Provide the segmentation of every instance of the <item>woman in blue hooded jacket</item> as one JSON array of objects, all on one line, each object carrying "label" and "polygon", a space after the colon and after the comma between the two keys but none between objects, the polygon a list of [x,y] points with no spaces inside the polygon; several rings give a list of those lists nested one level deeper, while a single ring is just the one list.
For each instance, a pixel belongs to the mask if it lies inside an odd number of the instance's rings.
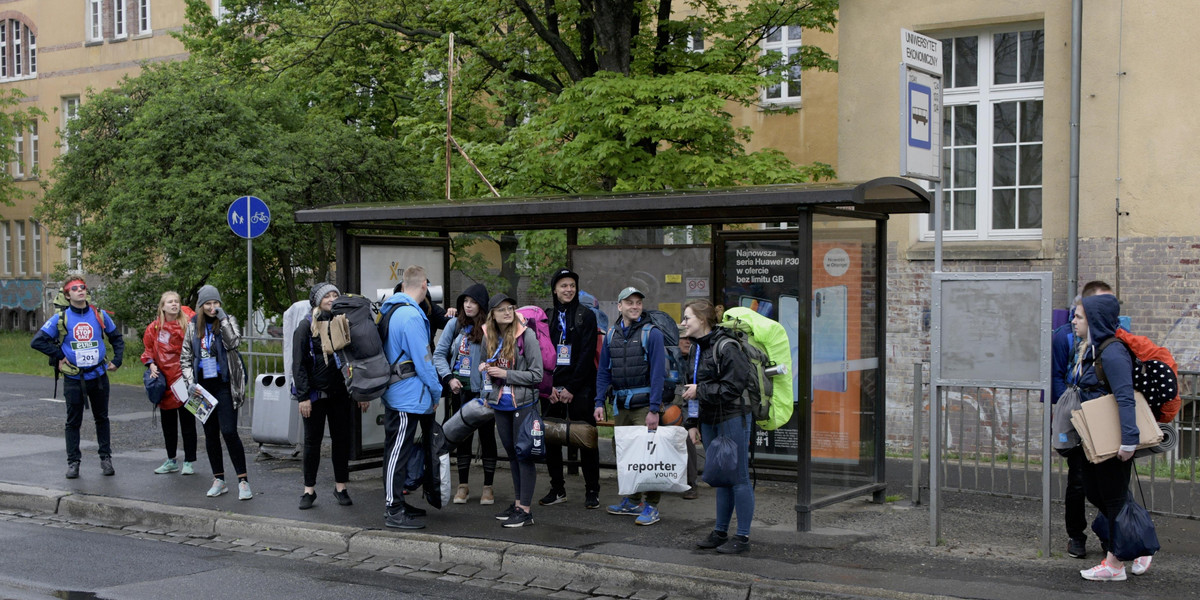
[{"label": "woman in blue hooded jacket", "polygon": [[[1108,294],[1083,297],[1072,321],[1076,336],[1083,340],[1074,375],[1080,389],[1080,400],[1086,402],[1110,394],[1114,395],[1118,408],[1121,432],[1121,445],[1117,456],[1098,464],[1084,462],[1084,480],[1086,497],[1110,522],[1114,521],[1126,501],[1133,455],[1140,438],[1136,419],[1133,380],[1133,359],[1123,343],[1108,344],[1100,355],[1106,382],[1100,381],[1095,368],[1096,353],[1105,341],[1113,337],[1118,327],[1119,303],[1115,296]],[[1124,563],[1113,556],[1111,540],[1100,540],[1109,551],[1105,559],[1097,566],[1080,572],[1086,580],[1119,581],[1126,579]],[[1134,572],[1141,575],[1149,565],[1149,557],[1141,557],[1134,562]]]}]

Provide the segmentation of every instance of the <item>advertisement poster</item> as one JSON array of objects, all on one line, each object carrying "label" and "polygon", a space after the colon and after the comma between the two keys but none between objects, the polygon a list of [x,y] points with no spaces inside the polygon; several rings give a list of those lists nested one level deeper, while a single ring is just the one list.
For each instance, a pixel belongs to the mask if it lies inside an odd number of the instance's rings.
[{"label": "advertisement poster", "polygon": [[[724,287],[722,297],[725,306],[744,306],[780,322],[788,333],[794,366],[798,361],[798,344],[806,338],[811,342],[812,370],[812,457],[816,463],[857,463],[859,459],[861,407],[860,375],[848,365],[861,357],[862,307],[862,245],[855,241],[817,241],[813,242],[812,297],[808,299],[812,323],[811,336],[801,336],[798,327],[800,308],[798,242],[794,240],[730,240],[724,243]],[[756,454],[762,456],[794,460],[798,446],[797,415],[788,424],[774,431],[756,430]],[[793,367],[794,386],[797,390],[802,369]]]}]

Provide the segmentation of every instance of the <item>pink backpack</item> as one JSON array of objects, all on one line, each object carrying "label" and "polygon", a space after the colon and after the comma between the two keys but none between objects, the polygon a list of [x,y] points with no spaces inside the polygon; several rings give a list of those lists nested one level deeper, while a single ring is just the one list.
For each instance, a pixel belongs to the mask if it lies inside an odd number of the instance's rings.
[{"label": "pink backpack", "polygon": [[546,398],[550,396],[553,386],[553,374],[557,363],[555,347],[550,338],[548,317],[542,308],[530,305],[518,308],[516,312],[523,317],[527,326],[533,330],[538,341],[541,353],[544,373],[543,378],[539,386],[539,397]]}]

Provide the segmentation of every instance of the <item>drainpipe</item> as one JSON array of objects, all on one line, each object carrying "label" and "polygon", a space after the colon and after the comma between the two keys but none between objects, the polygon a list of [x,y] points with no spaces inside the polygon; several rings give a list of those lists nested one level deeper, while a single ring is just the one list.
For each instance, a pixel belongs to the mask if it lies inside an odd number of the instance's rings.
[{"label": "drainpipe", "polygon": [[1068,200],[1069,204],[1067,266],[1067,285],[1065,301],[1059,306],[1070,306],[1078,290],[1079,204],[1079,179],[1081,70],[1082,0],[1072,0],[1071,61],[1070,106],[1070,143]]}]

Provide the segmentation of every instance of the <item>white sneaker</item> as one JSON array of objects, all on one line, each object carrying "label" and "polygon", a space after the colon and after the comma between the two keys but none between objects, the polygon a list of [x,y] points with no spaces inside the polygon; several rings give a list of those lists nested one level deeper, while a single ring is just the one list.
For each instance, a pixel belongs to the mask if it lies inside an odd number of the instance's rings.
[{"label": "white sneaker", "polygon": [[253,498],[253,494],[249,485],[247,481],[241,481],[238,485],[239,492],[238,495],[238,500],[250,500]]},{"label": "white sneaker", "polygon": [[1123,581],[1127,579],[1125,568],[1115,569],[1109,565],[1105,559],[1098,566],[1088,569],[1080,571],[1081,576],[1085,579],[1095,581]]},{"label": "white sneaker", "polygon": [[1143,575],[1149,568],[1152,560],[1152,556],[1142,556],[1134,560],[1131,569],[1133,575]]},{"label": "white sneaker", "polygon": [[206,496],[211,497],[216,497],[228,492],[228,488],[225,482],[219,479],[215,479],[211,488],[207,491]]}]

